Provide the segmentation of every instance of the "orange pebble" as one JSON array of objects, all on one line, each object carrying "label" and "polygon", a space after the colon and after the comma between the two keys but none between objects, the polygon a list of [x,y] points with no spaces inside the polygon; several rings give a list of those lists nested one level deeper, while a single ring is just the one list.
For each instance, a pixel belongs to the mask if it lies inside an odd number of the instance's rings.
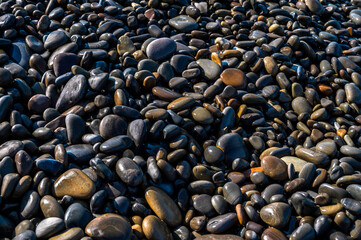
[{"label": "orange pebble", "polygon": [[267,22],[267,20],[265,16],[260,16],[256,19],[259,21]]},{"label": "orange pebble", "polygon": [[220,58],[218,54],[214,52],[212,52],[211,56],[211,60],[221,66],[222,66],[222,63]]},{"label": "orange pebble", "polygon": [[345,136],[347,132],[346,129],[338,129],[337,131],[337,135],[341,136],[343,139],[344,137]]},{"label": "orange pebble", "polygon": [[353,28],[352,27],[348,27],[347,30],[349,33],[351,37],[353,34]]},{"label": "orange pebble", "polygon": [[319,84],[318,87],[319,91],[326,95],[331,95],[333,92],[332,88],[330,86],[323,84]]},{"label": "orange pebble", "polygon": [[247,220],[247,216],[244,210],[242,205],[241,204],[237,204],[236,207],[236,212],[239,223],[243,226],[246,226]]}]

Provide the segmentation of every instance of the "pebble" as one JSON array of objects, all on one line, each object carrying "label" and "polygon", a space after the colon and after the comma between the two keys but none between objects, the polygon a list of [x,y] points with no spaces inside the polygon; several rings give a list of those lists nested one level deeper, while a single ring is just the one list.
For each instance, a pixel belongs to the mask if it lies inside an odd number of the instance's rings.
[{"label": "pebble", "polygon": [[247,84],[247,80],[245,75],[241,70],[237,69],[228,68],[221,73],[220,76],[221,79],[224,84],[229,85],[238,89],[245,89],[245,88]]},{"label": "pebble", "polygon": [[287,164],[280,159],[276,157],[272,156],[265,156],[261,161],[261,166],[265,174],[266,175],[273,179],[277,181],[282,181],[286,179],[287,179],[288,175],[287,174]]},{"label": "pebble", "polygon": [[92,238],[97,239],[123,239],[128,240],[131,236],[131,227],[129,223],[122,217],[116,214],[111,213],[107,213],[93,219],[90,223],[88,223],[85,229],[85,233]]},{"label": "pebble", "polygon": [[65,224],[63,220],[61,218],[55,217],[50,217],[41,221],[37,226],[35,231],[37,239],[38,238],[49,238],[59,232],[65,228]]},{"label": "pebble", "polygon": [[62,197],[66,195],[71,196],[75,198],[86,199],[90,198],[95,191],[95,186],[93,181],[79,169],[70,169],[58,177],[54,184],[54,192],[57,197]]},{"label": "pebble", "polygon": [[193,18],[186,15],[180,15],[178,16],[173,18],[169,20],[169,25],[173,27],[177,30],[181,32],[190,32],[198,28],[198,24],[196,22]]},{"label": "pebble", "polygon": [[206,59],[199,59],[198,61],[197,59],[197,64],[198,64],[201,70],[204,77],[210,81],[213,81],[217,79],[221,73],[222,70],[220,66],[216,63],[210,60]]},{"label": "pebble", "polygon": [[288,222],[291,215],[291,209],[289,205],[285,203],[280,202],[278,203],[272,203],[263,207],[260,212],[260,216],[262,220],[263,221],[270,226],[279,229],[283,229],[281,228],[285,227]]},{"label": "pebble", "polygon": [[73,106],[81,100],[86,93],[87,87],[87,83],[86,79],[84,75],[76,75],[70,79],[66,84],[61,92],[59,97],[56,103],[56,109],[61,112],[62,112],[68,109]]},{"label": "pebble", "polygon": [[149,58],[156,61],[160,61],[169,58],[175,53],[177,46],[175,41],[169,38],[160,38],[153,41],[147,46],[146,53]]},{"label": "pebble", "polygon": [[150,187],[146,190],[145,195],[145,197],[149,205],[159,218],[162,220],[168,225],[172,227],[176,226],[180,224],[182,220],[182,216],[180,211],[178,207],[167,194],[160,189],[155,187]]},{"label": "pebble", "polygon": [[229,213],[221,215],[220,215],[209,220],[206,227],[208,232],[213,233],[222,233],[233,227],[233,226],[236,222],[237,218],[235,213]]},{"label": "pebble", "polygon": [[135,187],[143,182],[143,173],[139,166],[132,160],[129,158],[120,158],[116,164],[116,171],[118,175],[124,183],[132,187]]},{"label": "pebble", "polygon": [[268,2],[262,1],[158,1],[50,1],[43,2],[13,1],[0,3],[0,230],[4,239],[281,239],[360,239],[361,151],[360,124],[361,50],[360,45],[361,8],[357,1],[345,2],[337,0],[328,2],[316,0]]},{"label": "pebble", "polygon": [[147,239],[158,239],[160,240],[173,239],[171,233],[166,224],[157,217],[153,215],[148,215],[150,216],[145,217],[143,221],[142,222],[142,228],[143,232]]}]

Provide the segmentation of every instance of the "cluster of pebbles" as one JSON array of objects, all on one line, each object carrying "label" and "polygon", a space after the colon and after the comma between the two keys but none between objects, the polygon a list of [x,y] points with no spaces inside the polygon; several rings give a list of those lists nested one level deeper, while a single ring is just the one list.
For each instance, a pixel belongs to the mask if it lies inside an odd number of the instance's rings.
[{"label": "cluster of pebbles", "polygon": [[46,1],[4,0],[0,5],[0,239],[103,240],[191,240],[263,240],[361,239],[361,0],[329,0],[241,0],[237,1],[221,0],[50,0]]}]

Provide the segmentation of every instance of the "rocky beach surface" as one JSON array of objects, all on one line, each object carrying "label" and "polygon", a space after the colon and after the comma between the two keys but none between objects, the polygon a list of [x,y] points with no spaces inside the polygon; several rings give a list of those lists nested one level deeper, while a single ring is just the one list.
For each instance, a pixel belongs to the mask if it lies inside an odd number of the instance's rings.
[{"label": "rocky beach surface", "polygon": [[266,240],[361,239],[361,0],[265,0],[48,0],[44,1],[4,0],[0,2],[0,239],[9,240],[192,240]]}]

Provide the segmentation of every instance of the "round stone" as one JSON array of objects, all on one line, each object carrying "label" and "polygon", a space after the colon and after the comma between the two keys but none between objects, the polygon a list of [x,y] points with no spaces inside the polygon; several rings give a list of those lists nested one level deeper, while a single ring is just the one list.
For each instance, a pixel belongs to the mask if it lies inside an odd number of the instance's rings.
[{"label": "round stone", "polygon": [[214,119],[211,113],[205,108],[201,107],[196,107],[192,112],[192,116],[194,120],[202,124],[209,124],[213,123]]},{"label": "round stone", "polygon": [[230,68],[225,70],[221,73],[220,77],[223,83],[227,85],[230,85],[238,89],[245,89],[245,88],[247,85],[247,80],[245,74],[241,70],[233,68]]},{"label": "round stone", "polygon": [[130,224],[122,217],[116,214],[111,213],[107,213],[97,217],[88,224],[85,229],[86,234],[94,239],[104,239],[108,240],[115,239],[120,239],[129,240],[131,236],[131,232],[132,232]]},{"label": "round stone", "polygon": [[288,178],[287,170],[287,165],[285,162],[278,158],[274,156],[265,156],[261,161],[261,166],[265,174],[266,175],[273,179],[277,181],[282,181]]},{"label": "round stone", "polygon": [[177,47],[175,41],[169,38],[160,38],[153,41],[147,46],[146,53],[149,58],[156,61],[159,61],[170,58],[175,52]]},{"label": "round stone", "polygon": [[50,107],[51,103],[50,99],[45,95],[41,94],[36,94],[29,99],[28,104],[28,109],[33,112],[38,114],[42,114],[46,109]]},{"label": "round stone", "polygon": [[281,202],[275,202],[277,203],[272,203],[262,208],[260,212],[260,216],[262,220],[263,221],[270,226],[273,227],[280,229],[287,225],[291,214],[291,208],[288,204]]},{"label": "round stone", "polygon": [[66,195],[73,196],[71,197],[82,199],[90,199],[95,191],[95,186],[92,180],[80,170],[75,168],[67,171],[58,177],[58,178],[54,183],[54,192],[57,197],[62,197]]},{"label": "round stone", "polygon": [[161,220],[157,217],[153,215],[147,215],[142,222],[142,228],[143,232],[147,239],[151,239],[164,240],[173,239],[172,235],[166,224]]}]

